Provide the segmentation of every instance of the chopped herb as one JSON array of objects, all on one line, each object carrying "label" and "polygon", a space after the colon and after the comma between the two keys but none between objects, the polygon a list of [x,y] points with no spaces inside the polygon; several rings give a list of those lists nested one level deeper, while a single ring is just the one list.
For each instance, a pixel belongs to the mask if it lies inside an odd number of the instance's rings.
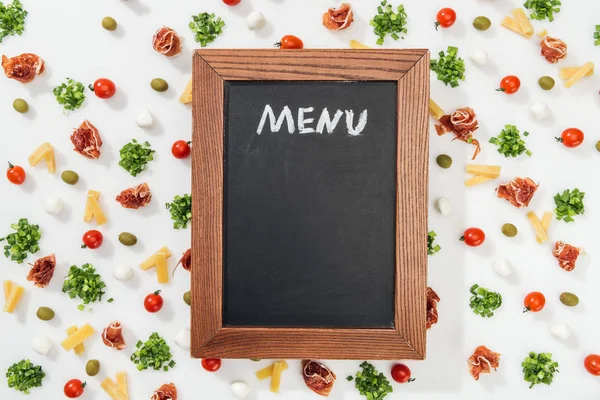
[{"label": "chopped herb", "polygon": [[465,80],[465,68],[464,59],[457,57],[458,47],[447,46],[447,56],[443,51],[439,52],[439,59],[434,59],[430,61],[430,69],[437,74],[438,80],[443,81],[447,87],[449,83],[452,88],[459,86],[459,80]]},{"label": "chopped herb", "polygon": [[488,318],[494,315],[493,311],[499,308],[502,304],[502,297],[499,293],[490,291],[487,289],[480,287],[475,283],[470,289],[471,296],[470,301],[470,306],[474,313],[483,317],[487,317]]},{"label": "chopped herb", "polygon": [[346,377],[346,380],[350,382],[351,380],[352,382],[354,378],[350,375]]},{"label": "chopped herb", "polygon": [[173,225],[175,229],[186,228],[192,217],[191,206],[192,198],[190,194],[185,194],[182,196],[176,195],[171,203],[166,203],[166,209],[170,211],[172,220],[175,221]]},{"label": "chopped herb", "polygon": [[119,161],[119,165],[133,176],[136,176],[143,171],[147,169],[148,162],[153,160],[153,155],[155,151],[151,149],[150,145],[147,141],[142,144],[138,143],[136,139],[131,139],[133,140],[123,146],[120,151],[121,160]]},{"label": "chopped herb", "polygon": [[582,215],[585,211],[583,200],[585,196],[585,192],[580,192],[577,188],[572,191],[567,189],[562,194],[558,193],[554,196],[556,207],[554,211],[556,215],[556,220],[563,220],[568,223],[574,221],[573,217],[576,215]]},{"label": "chopped herb", "polygon": [[171,355],[169,346],[166,343],[164,339],[154,332],[144,344],[140,340],[136,346],[138,349],[131,355],[130,359],[137,365],[137,369],[140,371],[150,368],[157,370],[162,369],[167,372],[169,368],[173,368],[176,364]]},{"label": "chopped herb", "polygon": [[534,385],[542,383],[548,385],[552,383],[554,373],[558,373],[558,363],[552,361],[552,353],[540,353],[530,352],[523,362],[522,364],[525,382],[530,382],[530,390]]},{"label": "chopped herb", "polygon": [[29,389],[42,386],[42,381],[45,376],[45,374],[40,366],[33,365],[30,360],[23,359],[8,368],[6,375],[8,382],[8,387],[27,394],[31,393]]},{"label": "chopped herb", "polygon": [[[490,138],[489,142],[498,146],[497,151],[507,157],[516,157],[521,154],[526,153],[529,157],[533,153],[525,147],[525,142],[521,137],[519,130],[513,125],[505,125],[505,127],[497,137]],[[527,131],[523,132],[523,136],[527,136],[530,134]]]},{"label": "chopped herb", "polygon": [[543,20],[547,18],[551,23],[554,19],[554,13],[560,12],[561,1],[557,0],[525,0],[524,7],[531,10],[530,17],[535,20]]},{"label": "chopped herb", "polygon": [[97,274],[95,268],[90,264],[85,264],[80,268],[75,265],[71,266],[68,274],[63,284],[62,292],[67,293],[72,300],[77,297],[84,302],[77,307],[82,312],[87,304],[96,302],[102,300],[102,296],[105,294],[104,289],[106,286],[99,274]]},{"label": "chopped herb", "polygon": [[428,233],[428,255],[432,255],[440,251],[441,248],[438,244],[434,245],[434,241],[436,236],[436,234],[433,230]]},{"label": "chopped herb", "polygon": [[377,7],[378,12],[369,23],[374,29],[374,33],[378,36],[377,45],[383,45],[385,38],[388,34],[395,40],[399,39],[399,34],[406,34],[407,30],[406,26],[407,22],[407,16],[403,4],[398,5],[396,8],[397,13],[393,11],[393,7],[391,4],[387,4],[387,0],[383,0],[378,8]]},{"label": "chopped herb", "polygon": [[26,17],[29,13],[23,9],[22,4],[19,0],[13,0],[12,3],[6,6],[0,0],[0,44],[6,36],[22,35],[24,31],[24,25]]},{"label": "chopped herb", "polygon": [[63,106],[64,110],[69,110],[71,111],[80,108],[86,97],[84,93],[85,88],[83,84],[67,77],[67,81],[52,89],[58,103]]},{"label": "chopped herb", "polygon": [[594,45],[597,46],[599,46],[600,44],[600,25],[595,25],[594,39],[595,39]]},{"label": "chopped herb", "polygon": [[108,302],[109,304],[113,302],[114,302],[114,298],[110,298],[107,300],[107,304]]},{"label": "chopped herb", "polygon": [[[383,373],[379,373],[374,366],[366,361],[360,364],[362,371],[357,371],[355,378],[355,386],[359,393],[364,396],[369,400],[379,400],[385,398],[388,394],[393,392],[393,389],[388,380]],[[346,379],[351,382],[351,376]]]},{"label": "chopped herb", "polygon": [[7,244],[4,247],[4,255],[19,264],[23,263],[29,253],[33,254],[40,250],[39,245],[39,241],[41,238],[41,234],[38,225],[29,224],[28,220],[26,218],[22,218],[16,223],[9,226],[17,232],[8,234],[6,237],[0,238],[0,242],[6,240]]},{"label": "chopped herb", "polygon": [[201,47],[205,47],[212,42],[222,33],[222,29],[225,25],[225,22],[219,17],[215,18],[215,14],[204,12],[197,15],[192,15],[192,21],[188,25],[195,35],[196,42],[200,43]]}]

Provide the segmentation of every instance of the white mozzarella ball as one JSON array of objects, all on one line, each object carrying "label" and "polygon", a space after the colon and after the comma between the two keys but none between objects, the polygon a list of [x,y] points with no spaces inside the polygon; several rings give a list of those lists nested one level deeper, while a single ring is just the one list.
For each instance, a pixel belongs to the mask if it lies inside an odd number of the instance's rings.
[{"label": "white mozzarella ball", "polygon": [[553,324],[550,328],[550,332],[556,337],[564,341],[568,340],[571,334],[571,331],[569,327],[564,323],[556,323],[558,324]]},{"label": "white mozzarella ball", "polygon": [[452,210],[452,207],[449,199],[445,197],[442,197],[437,200],[436,201],[436,207],[439,212],[443,215],[446,216],[450,214]]},{"label": "white mozzarella ball", "polygon": [[242,381],[236,381],[231,384],[231,390],[234,397],[239,400],[245,399],[249,394],[251,389],[247,383]]},{"label": "white mozzarella ball", "polygon": [[530,110],[532,114],[536,120],[540,120],[547,117],[549,114],[549,109],[544,103],[540,102],[535,102],[530,105]]},{"label": "white mozzarella ball", "polygon": [[46,198],[44,202],[44,208],[46,212],[52,215],[56,215],[60,213],[62,211],[64,204],[63,200],[59,198],[55,197],[49,197],[51,198]]},{"label": "white mozzarella ball", "polygon": [[484,66],[486,65],[488,61],[488,57],[487,53],[483,50],[476,50],[470,55],[470,59],[471,59],[473,63],[479,66]]},{"label": "white mozzarella ball", "polygon": [[266,23],[266,21],[262,13],[254,11],[254,12],[249,13],[246,19],[248,28],[251,30],[257,30],[263,28]]},{"label": "white mozzarella ball", "polygon": [[136,123],[139,127],[146,128],[152,127],[154,124],[154,120],[152,115],[148,110],[144,109],[142,110],[141,110],[136,120]]},{"label": "white mozzarella ball", "polygon": [[504,259],[500,259],[495,262],[494,267],[495,271],[501,276],[505,278],[511,275],[512,273],[512,267],[509,261],[508,261]]},{"label": "white mozzarella ball", "polygon": [[187,350],[190,348],[190,331],[188,328],[184,328],[179,331],[174,340],[176,344],[182,348],[182,349]]},{"label": "white mozzarella ball", "polygon": [[118,265],[113,272],[113,277],[120,281],[125,281],[129,280],[132,276],[133,272],[130,266],[126,265]]},{"label": "white mozzarella ball", "polygon": [[41,355],[47,355],[50,350],[51,350],[52,346],[52,344],[51,340],[46,337],[37,337],[35,338],[34,338],[32,343],[32,347],[34,351]]}]

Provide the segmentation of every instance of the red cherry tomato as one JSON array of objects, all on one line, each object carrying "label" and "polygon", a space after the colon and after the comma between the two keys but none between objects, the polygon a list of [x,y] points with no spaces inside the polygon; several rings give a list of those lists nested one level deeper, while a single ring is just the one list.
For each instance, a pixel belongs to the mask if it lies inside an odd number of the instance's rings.
[{"label": "red cherry tomato", "polygon": [[64,389],[64,393],[66,397],[71,398],[77,398],[81,396],[83,394],[86,384],[84,381],[83,383],[78,379],[71,379],[65,384]]},{"label": "red cherry tomato", "polygon": [[207,359],[202,359],[202,366],[206,371],[211,372],[215,372],[219,370],[221,366],[221,359],[213,358],[205,358]]},{"label": "red cherry tomato", "polygon": [[287,35],[282,37],[281,41],[276,43],[275,46],[280,48],[283,49],[303,49],[303,44],[302,40],[295,36],[291,35]]},{"label": "red cherry tomato", "polygon": [[102,99],[107,99],[111,97],[115,94],[116,90],[116,86],[111,80],[104,78],[100,78],[94,82],[93,88],[89,88],[96,94],[96,96]]},{"label": "red cherry tomato", "polygon": [[481,229],[477,228],[468,228],[464,233],[460,240],[465,242],[469,246],[473,247],[480,246],[485,240],[485,234]]},{"label": "red cherry tomato", "polygon": [[503,93],[509,94],[513,94],[517,92],[519,90],[520,86],[520,81],[518,77],[511,75],[510,75],[503,78],[500,83],[500,88],[496,89],[498,91],[505,92]]},{"label": "red cherry tomato", "polygon": [[545,297],[542,293],[538,292],[531,292],[525,297],[524,302],[525,307],[523,312],[539,312],[544,308],[545,304]]},{"label": "red cherry tomato", "polygon": [[190,155],[191,151],[191,149],[189,145],[191,143],[190,141],[178,140],[172,146],[172,153],[175,158],[182,159],[186,158]]},{"label": "red cherry tomato", "polygon": [[81,247],[84,248],[97,249],[102,245],[103,241],[103,237],[102,233],[96,230],[89,230],[84,234],[82,239],[83,243]]},{"label": "red cherry tomato", "polygon": [[147,312],[154,313],[158,312],[162,307],[163,305],[163,299],[161,295],[160,294],[161,290],[158,290],[153,293],[146,296],[144,300],[144,306]]},{"label": "red cherry tomato", "polygon": [[591,374],[595,376],[600,376],[600,355],[594,354],[589,354],[584,360],[584,365],[587,371]]},{"label": "red cherry tomato", "polygon": [[6,175],[9,181],[14,184],[16,185],[20,185],[24,182],[26,178],[26,174],[23,168],[19,166],[15,166],[9,162],[8,165],[9,166],[7,170]]},{"label": "red cherry tomato", "polygon": [[240,3],[242,1],[240,0],[223,0],[223,3],[230,6],[234,6]]},{"label": "red cherry tomato", "polygon": [[411,371],[409,367],[403,364],[395,364],[391,370],[391,375],[394,381],[398,383],[404,383],[408,382],[409,383],[415,380],[414,378],[411,378]]},{"label": "red cherry tomato", "polygon": [[563,143],[564,146],[572,148],[579,146],[583,142],[584,138],[584,133],[580,130],[576,128],[568,128],[562,132],[561,137],[555,139],[559,142]]},{"label": "red cherry tomato", "polygon": [[443,28],[449,28],[455,23],[456,19],[456,14],[454,10],[450,8],[443,8],[436,14],[436,20],[435,25],[436,31],[440,26]]}]

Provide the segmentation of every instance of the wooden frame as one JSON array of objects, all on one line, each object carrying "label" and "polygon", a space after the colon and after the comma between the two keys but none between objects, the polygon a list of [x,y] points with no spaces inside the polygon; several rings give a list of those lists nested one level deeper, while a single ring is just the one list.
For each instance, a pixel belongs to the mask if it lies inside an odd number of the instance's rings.
[{"label": "wooden frame", "polygon": [[[192,254],[192,298],[191,353],[193,357],[233,358],[342,359],[424,359],[426,350],[426,315],[428,158],[429,51],[420,49],[408,50],[196,50],[193,63],[193,156],[192,191],[193,195]],[[398,98],[397,109],[398,146],[397,151],[397,189],[397,205],[395,326],[391,329],[243,328],[224,327],[222,323],[223,267],[223,231],[224,83],[229,80],[312,80],[397,81]]]}]

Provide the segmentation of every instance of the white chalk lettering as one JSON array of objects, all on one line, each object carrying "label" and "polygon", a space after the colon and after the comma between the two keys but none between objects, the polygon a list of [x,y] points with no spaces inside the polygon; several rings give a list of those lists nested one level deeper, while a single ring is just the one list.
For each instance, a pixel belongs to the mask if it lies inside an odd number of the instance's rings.
[{"label": "white chalk lettering", "polygon": [[354,136],[358,136],[364,129],[367,123],[368,113],[366,109],[360,114],[358,124],[353,128],[354,114],[353,110],[345,110],[346,116],[346,124],[349,135]]},{"label": "white chalk lettering", "polygon": [[314,118],[305,118],[305,114],[314,112],[314,107],[310,107],[306,108],[299,108],[298,113],[298,124],[299,134],[315,133],[315,128],[306,127],[306,124],[310,124],[314,122]]},{"label": "white chalk lettering", "polygon": [[317,124],[316,131],[322,135],[324,128],[326,129],[328,134],[332,133],[336,127],[343,113],[341,110],[337,110],[334,116],[333,120],[331,120],[329,112],[327,108],[324,108],[322,113]]},{"label": "white chalk lettering", "polygon": [[285,106],[276,121],[274,113],[270,105],[266,105],[263,112],[262,116],[257,129],[257,134],[260,135],[263,129],[266,122],[267,117],[269,118],[271,131],[272,133],[278,132],[281,128],[285,119],[287,121],[288,133],[293,134],[295,130],[294,121],[291,111],[288,106]]}]

